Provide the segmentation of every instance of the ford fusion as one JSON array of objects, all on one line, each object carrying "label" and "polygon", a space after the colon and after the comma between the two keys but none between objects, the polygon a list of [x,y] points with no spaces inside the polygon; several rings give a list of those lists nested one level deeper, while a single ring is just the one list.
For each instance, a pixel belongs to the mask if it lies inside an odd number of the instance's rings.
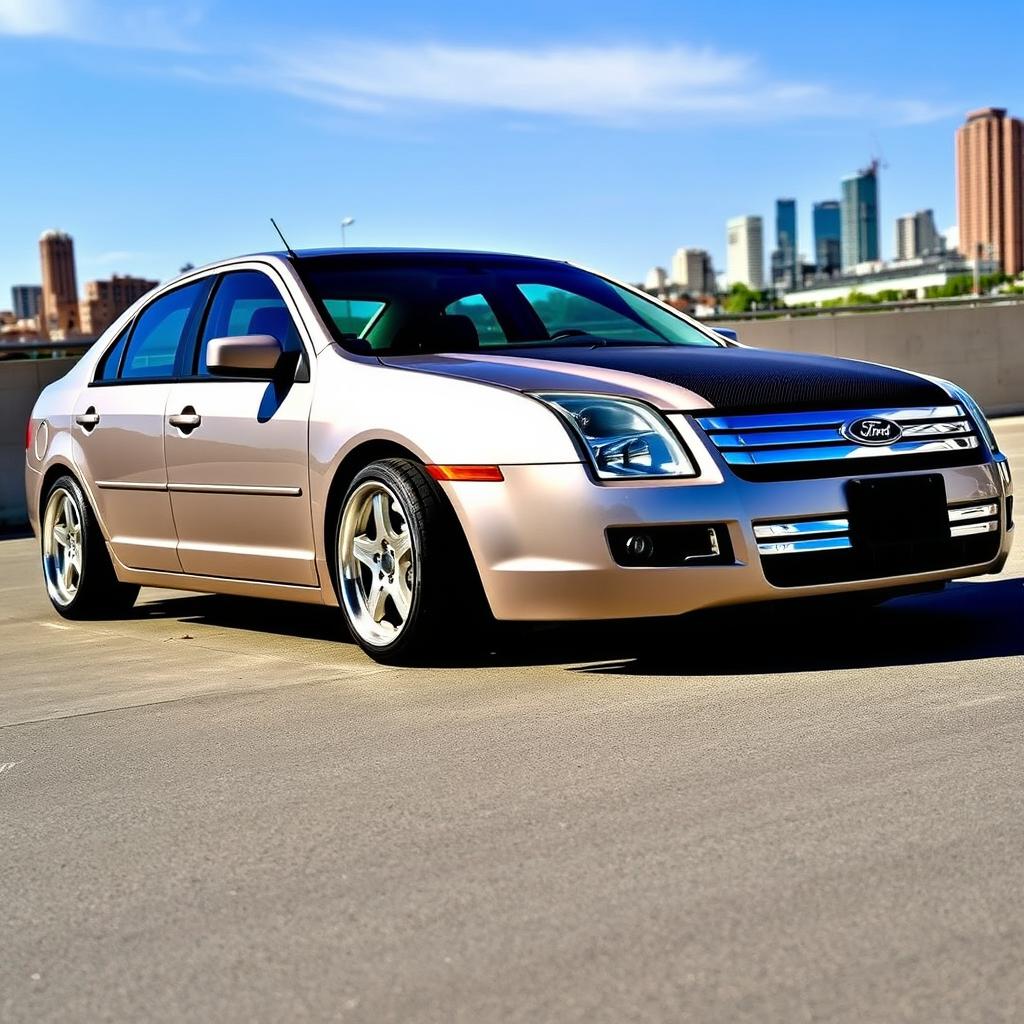
[{"label": "ford fusion", "polygon": [[853,592],[871,600],[1001,569],[1012,538],[1011,474],[983,414],[969,395],[952,383],[865,362],[745,348],[630,287],[560,261],[466,252],[343,250],[255,254],[195,270],[149,294],[121,316],[64,378],[42,391],[28,424],[26,481],[47,593],[57,613],[69,618],[108,616],[130,608],[141,585],[247,595],[338,606],[354,639],[383,662],[418,660],[472,640],[480,622],[592,620],[674,616],[704,607]]}]

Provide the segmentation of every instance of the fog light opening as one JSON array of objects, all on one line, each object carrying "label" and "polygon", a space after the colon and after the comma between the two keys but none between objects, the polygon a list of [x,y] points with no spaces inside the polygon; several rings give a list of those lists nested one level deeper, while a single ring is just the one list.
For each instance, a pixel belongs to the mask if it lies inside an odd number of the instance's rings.
[{"label": "fog light opening", "polygon": [[652,538],[646,534],[639,533],[629,535],[626,539],[625,545],[627,553],[633,558],[640,559],[647,559],[652,555],[654,546]]},{"label": "fog light opening", "polygon": [[734,564],[734,557],[727,524],[722,523],[704,524],[653,525],[643,528],[628,526],[608,528],[607,533],[612,556],[619,565],[637,567],[671,567],[719,565]]}]

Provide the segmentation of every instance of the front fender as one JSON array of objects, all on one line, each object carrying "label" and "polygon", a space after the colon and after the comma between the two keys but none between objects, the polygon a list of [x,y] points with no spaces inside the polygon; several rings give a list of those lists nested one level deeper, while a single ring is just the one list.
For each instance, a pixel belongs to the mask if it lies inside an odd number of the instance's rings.
[{"label": "front fender", "polygon": [[330,349],[319,357],[309,428],[310,499],[319,559],[325,559],[324,528],[331,485],[342,462],[354,449],[371,441],[388,442],[407,450],[425,464],[472,465],[534,465],[580,463],[581,457],[556,413],[538,401],[509,388],[392,368],[374,359],[348,358]]}]

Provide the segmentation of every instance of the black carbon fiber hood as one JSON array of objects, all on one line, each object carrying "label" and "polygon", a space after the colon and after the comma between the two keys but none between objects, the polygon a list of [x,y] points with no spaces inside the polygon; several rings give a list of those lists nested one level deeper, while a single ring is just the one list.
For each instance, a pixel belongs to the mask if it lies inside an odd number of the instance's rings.
[{"label": "black carbon fiber hood", "polygon": [[582,347],[531,347],[527,349],[501,349],[501,355],[512,359],[516,356],[630,372],[687,388],[704,398],[717,409],[732,411],[794,411],[829,408],[868,408],[946,404],[950,399],[940,387],[911,373],[874,364],[833,357],[744,348],[705,348],[676,346]]}]

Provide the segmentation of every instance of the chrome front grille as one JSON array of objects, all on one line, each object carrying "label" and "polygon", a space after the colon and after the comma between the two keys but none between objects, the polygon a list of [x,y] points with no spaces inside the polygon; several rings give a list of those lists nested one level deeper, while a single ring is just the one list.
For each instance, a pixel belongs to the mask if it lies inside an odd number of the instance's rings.
[{"label": "chrome front grille", "polygon": [[[806,476],[894,471],[981,461],[983,451],[976,428],[966,411],[958,404],[948,406],[739,415],[705,416],[696,420],[726,462],[739,476],[751,479],[796,479]],[[877,445],[861,444],[844,434],[851,424],[870,419],[890,420],[898,424],[902,435],[892,443]]]},{"label": "chrome front grille", "polygon": [[[756,523],[753,528],[760,556],[772,556],[852,549],[848,519],[844,517],[829,518],[784,522]],[[999,505],[995,501],[981,504],[952,506],[948,510],[951,538],[955,538],[997,532],[999,528]]]}]

